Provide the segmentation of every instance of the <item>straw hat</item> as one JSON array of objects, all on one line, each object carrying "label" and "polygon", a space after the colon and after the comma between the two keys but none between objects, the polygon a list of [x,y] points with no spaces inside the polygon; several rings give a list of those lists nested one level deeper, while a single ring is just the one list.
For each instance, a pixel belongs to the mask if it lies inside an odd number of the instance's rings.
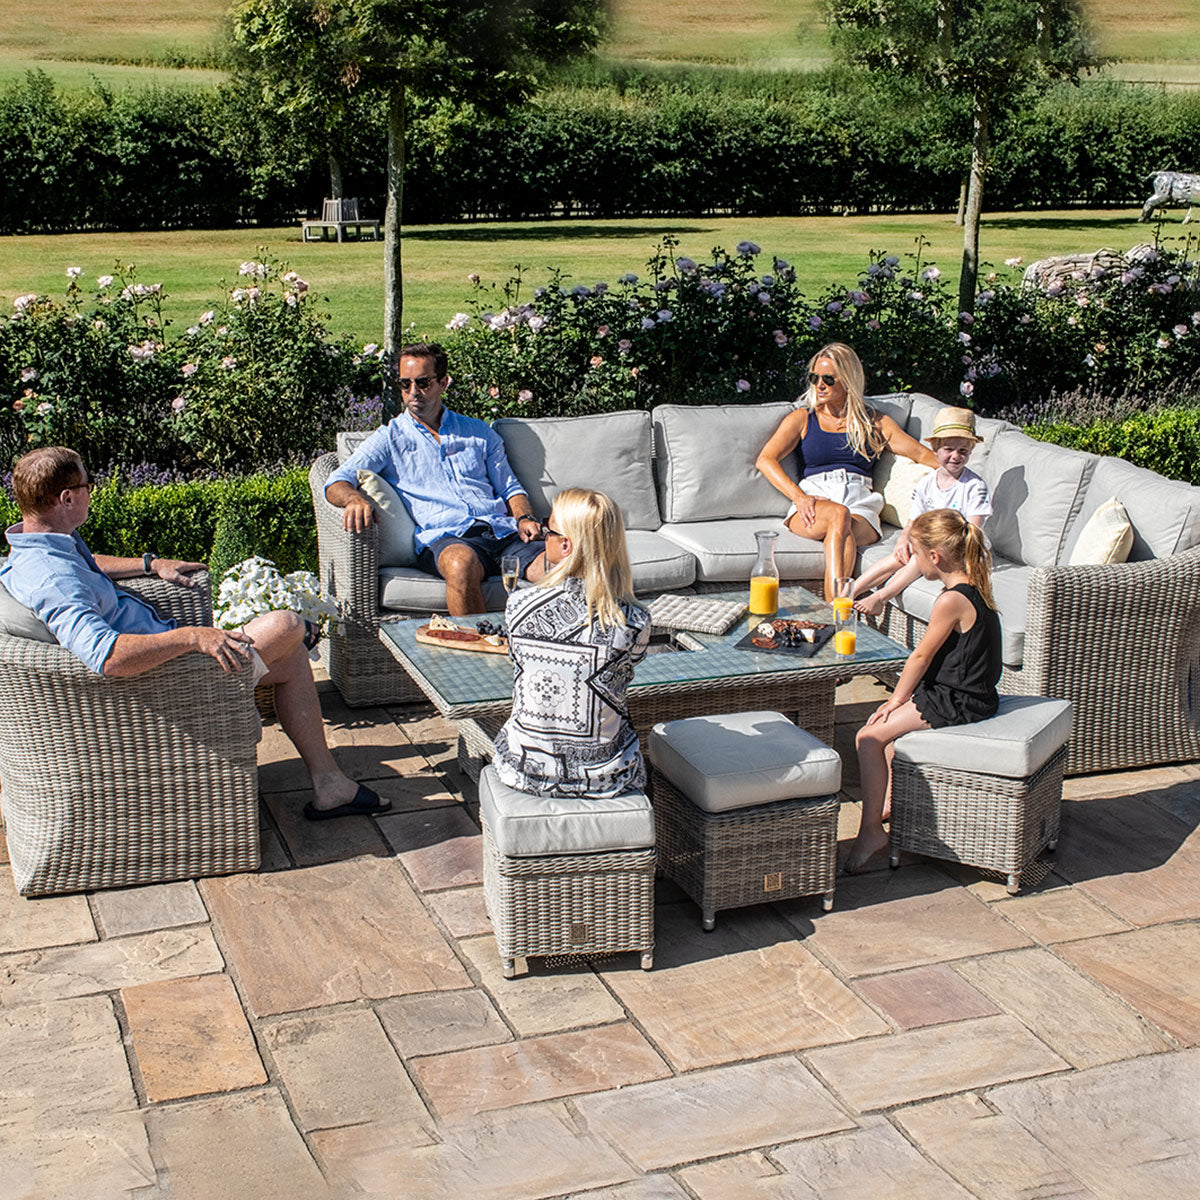
[{"label": "straw hat", "polygon": [[983,438],[977,435],[975,427],[975,414],[971,409],[956,407],[943,407],[938,413],[931,432],[926,440],[930,442],[934,439],[960,437],[970,439],[977,443],[983,442]]}]

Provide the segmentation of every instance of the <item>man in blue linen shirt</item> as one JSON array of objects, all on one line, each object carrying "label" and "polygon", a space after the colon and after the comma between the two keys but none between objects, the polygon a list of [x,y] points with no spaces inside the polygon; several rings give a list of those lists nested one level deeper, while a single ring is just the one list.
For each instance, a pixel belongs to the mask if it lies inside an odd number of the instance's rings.
[{"label": "man in blue linen shirt", "polygon": [[498,572],[501,556],[518,557],[522,576],[537,581],[546,571],[540,521],[533,516],[529,499],[508,463],[501,438],[485,422],[445,409],[441,397],[448,384],[446,352],[438,343],[415,343],[402,348],[398,358],[399,382],[406,410],[371,435],[328,479],[326,499],[344,510],[344,529],[361,533],[375,517],[370,501],[357,488],[358,470],[374,472],[400,492],[417,528],[415,539],[421,569],[446,579],[447,609],[453,615],[484,612],[483,579]]},{"label": "man in blue linen shirt", "polygon": [[132,594],[117,590],[111,581],[151,574],[178,585],[194,586],[193,572],[205,570],[204,564],[160,558],[148,553],[143,558],[93,557],[77,531],[88,517],[93,483],[78,453],[66,447],[45,447],[24,455],[15,466],[11,483],[23,520],[5,531],[11,552],[0,571],[0,582],[17,601],[33,611],[59,642],[98,674],[114,678],[139,675],[194,650],[216,659],[225,671],[253,670],[255,681],[275,685],[275,705],[282,727],[298,750],[312,778],[314,798],[303,810],[311,821],[355,814],[371,815],[388,811],[391,803],[347,777],[335,763],[325,740],[320,708],[304,644],[305,624],[295,612],[277,611],[259,615],[237,631],[178,624],[162,618],[152,606]]}]

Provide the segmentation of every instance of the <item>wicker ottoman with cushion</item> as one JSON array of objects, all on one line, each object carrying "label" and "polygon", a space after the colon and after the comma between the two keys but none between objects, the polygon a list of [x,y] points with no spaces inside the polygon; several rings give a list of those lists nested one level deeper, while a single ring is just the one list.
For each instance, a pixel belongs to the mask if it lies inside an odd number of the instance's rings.
[{"label": "wicker ottoman with cushion", "polygon": [[826,912],[832,908],[836,870],[838,794],[841,781],[841,761],[836,752],[777,712],[763,711],[684,719],[655,725],[647,746],[661,870],[700,905],[705,930],[713,930],[717,910],[822,893]]},{"label": "wicker ottoman with cushion", "polygon": [[1021,873],[1045,846],[1053,849],[1058,838],[1065,756],[1072,729],[1072,706],[1067,700],[1001,696],[998,715],[980,723],[907,733],[894,743],[890,844],[890,864],[897,867],[901,849],[1005,873],[1010,894],[1019,891]]},{"label": "wicker ottoman with cushion", "polygon": [[506,978],[516,975],[516,960],[531,956],[640,952],[642,969],[650,970],[653,958],[654,877],[656,861],[654,817],[645,793],[628,793],[609,799],[539,796],[506,787],[489,764],[480,775],[479,790],[484,856],[484,895]]}]

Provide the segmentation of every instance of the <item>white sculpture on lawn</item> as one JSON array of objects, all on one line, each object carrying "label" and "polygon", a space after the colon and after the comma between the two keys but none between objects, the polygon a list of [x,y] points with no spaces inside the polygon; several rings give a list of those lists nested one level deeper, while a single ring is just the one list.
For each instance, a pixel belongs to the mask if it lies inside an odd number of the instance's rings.
[{"label": "white sculpture on lawn", "polygon": [[1189,206],[1183,222],[1187,223],[1192,216],[1192,204],[1200,204],[1200,175],[1175,171],[1159,171],[1145,178],[1153,181],[1154,191],[1143,206],[1140,221],[1147,222],[1156,208],[1172,203]]}]

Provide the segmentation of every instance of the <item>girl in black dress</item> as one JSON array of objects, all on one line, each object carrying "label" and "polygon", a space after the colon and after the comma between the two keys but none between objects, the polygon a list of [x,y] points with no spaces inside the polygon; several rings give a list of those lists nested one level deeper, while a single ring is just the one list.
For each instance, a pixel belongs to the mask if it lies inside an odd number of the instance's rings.
[{"label": "girl in black dress", "polygon": [[882,823],[889,815],[892,742],[909,731],[981,721],[995,714],[998,707],[997,685],[1002,671],[1000,623],[992,600],[990,555],[982,531],[953,509],[936,509],[917,518],[909,532],[915,559],[925,579],[941,581],[945,589],[934,602],[927,630],[908,660],[892,696],[873,713],[856,738],[861,777],[862,811],[860,830],[845,865],[851,875],[863,871],[870,856],[886,848],[889,840]]}]

